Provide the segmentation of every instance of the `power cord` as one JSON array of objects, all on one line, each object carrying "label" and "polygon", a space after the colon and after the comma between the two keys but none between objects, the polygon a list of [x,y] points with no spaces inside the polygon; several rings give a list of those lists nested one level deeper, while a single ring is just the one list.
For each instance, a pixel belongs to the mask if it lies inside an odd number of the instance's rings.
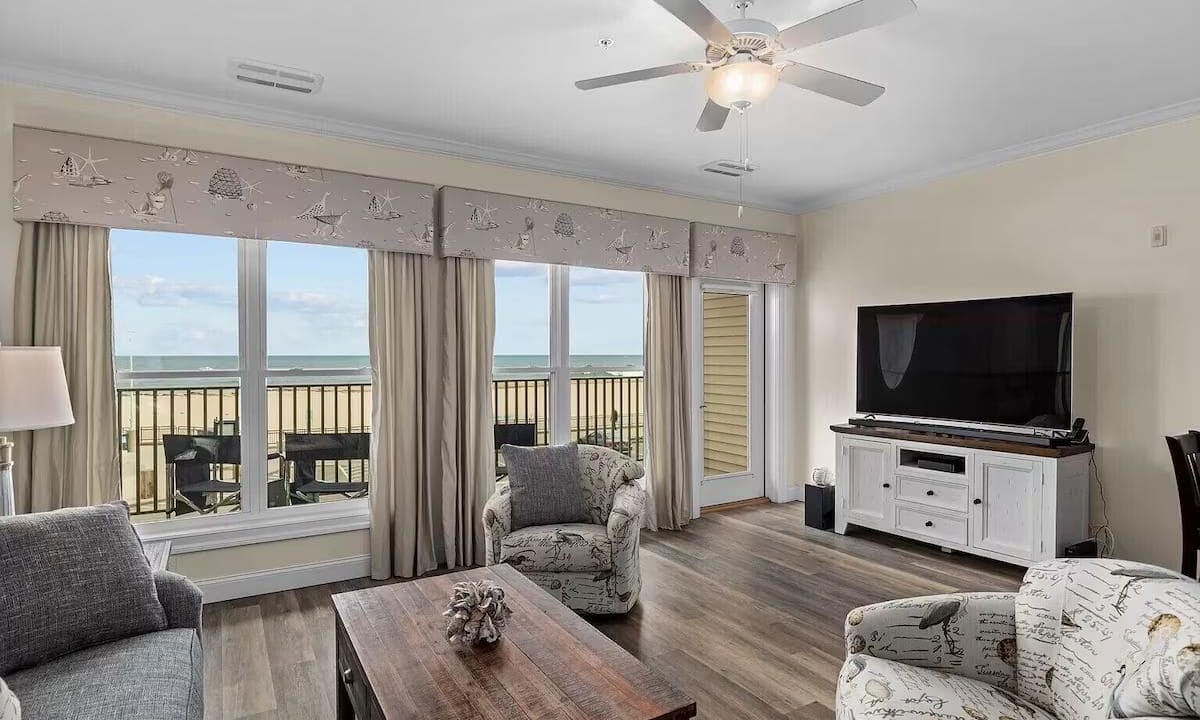
[{"label": "power cord", "polygon": [[1102,521],[1098,526],[1094,526],[1093,535],[1097,543],[1098,557],[1105,558],[1111,557],[1115,550],[1116,544],[1115,534],[1111,529],[1108,515],[1106,494],[1102,480],[1100,469],[1095,459],[1094,450],[1090,457],[1090,469],[1095,471],[1095,477],[1101,501],[1101,509]]}]

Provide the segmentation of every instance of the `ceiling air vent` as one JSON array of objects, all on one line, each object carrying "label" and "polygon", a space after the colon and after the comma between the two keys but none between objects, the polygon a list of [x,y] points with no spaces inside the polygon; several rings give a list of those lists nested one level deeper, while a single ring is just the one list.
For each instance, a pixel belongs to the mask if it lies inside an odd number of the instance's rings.
[{"label": "ceiling air vent", "polygon": [[757,166],[750,164],[748,166],[742,162],[730,160],[718,160],[703,165],[700,169],[705,172],[733,178],[742,177],[751,174],[757,170]]},{"label": "ceiling air vent", "polygon": [[287,67],[250,59],[234,58],[229,61],[229,73],[235,79],[242,82],[306,94],[311,94],[319,91],[323,83],[323,79],[321,75],[300,69]]}]

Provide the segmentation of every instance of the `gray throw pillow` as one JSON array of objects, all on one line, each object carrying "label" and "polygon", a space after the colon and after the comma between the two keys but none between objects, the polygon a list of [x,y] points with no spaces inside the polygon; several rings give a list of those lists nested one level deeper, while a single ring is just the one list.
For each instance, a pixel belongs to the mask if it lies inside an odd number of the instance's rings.
[{"label": "gray throw pillow", "polygon": [[588,522],[589,514],[579,477],[578,452],[576,442],[563,445],[539,447],[524,447],[505,445],[501,447],[509,477],[511,501],[511,529],[516,530],[528,526],[583,522]]},{"label": "gray throw pillow", "polygon": [[157,596],[152,572],[123,503],[13,516],[0,518],[0,675],[39,664],[86,647],[167,628],[165,614]]}]

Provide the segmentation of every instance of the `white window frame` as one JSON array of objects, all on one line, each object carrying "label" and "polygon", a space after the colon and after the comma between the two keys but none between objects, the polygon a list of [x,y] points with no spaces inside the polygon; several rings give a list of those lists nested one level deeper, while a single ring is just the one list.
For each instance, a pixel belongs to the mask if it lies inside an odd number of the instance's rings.
[{"label": "white window frame", "polygon": [[278,379],[314,377],[340,377],[370,380],[370,373],[357,369],[335,370],[268,370],[266,348],[267,252],[268,240],[238,239],[238,308],[239,368],[235,371],[119,371],[117,381],[219,378],[238,378],[240,389],[239,423],[242,446],[241,510],[235,513],[174,518],[136,524],[135,528],[143,541],[171,540],[173,554],[177,554],[370,528],[368,498],[356,498],[337,502],[267,508],[267,383]]}]

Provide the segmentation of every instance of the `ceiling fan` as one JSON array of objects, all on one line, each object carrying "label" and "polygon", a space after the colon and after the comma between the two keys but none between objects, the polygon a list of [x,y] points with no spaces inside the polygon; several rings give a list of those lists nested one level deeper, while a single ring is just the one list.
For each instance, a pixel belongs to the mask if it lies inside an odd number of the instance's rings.
[{"label": "ceiling fan", "polygon": [[744,17],[754,0],[742,0],[734,5],[742,12],[742,18],[723,23],[699,0],[654,0],[661,6],[698,34],[707,43],[706,60],[672,64],[578,81],[574,84],[583,91],[668,76],[710,70],[705,85],[709,99],[697,123],[697,129],[704,132],[722,129],[731,109],[744,110],[768,97],[780,81],[859,106],[866,106],[884,93],[882,86],[779,57],[785,53],[877,26],[916,11],[914,0],[858,0],[783,30],[764,20]]}]

